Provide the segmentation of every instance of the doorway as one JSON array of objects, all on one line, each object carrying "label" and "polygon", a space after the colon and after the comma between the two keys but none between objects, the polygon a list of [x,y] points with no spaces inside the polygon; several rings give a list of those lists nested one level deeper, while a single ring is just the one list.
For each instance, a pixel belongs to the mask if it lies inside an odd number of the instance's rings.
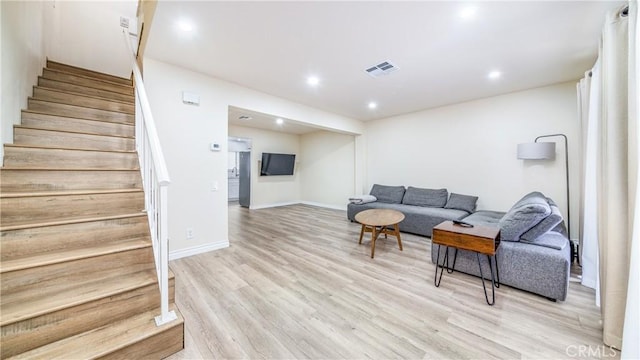
[{"label": "doorway", "polygon": [[228,196],[229,202],[238,201],[240,206],[250,208],[251,188],[251,139],[232,137],[228,137]]}]

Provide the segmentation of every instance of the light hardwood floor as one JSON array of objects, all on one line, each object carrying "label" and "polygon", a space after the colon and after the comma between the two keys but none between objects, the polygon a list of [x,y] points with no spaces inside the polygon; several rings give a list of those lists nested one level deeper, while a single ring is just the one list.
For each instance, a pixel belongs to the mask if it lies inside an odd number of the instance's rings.
[{"label": "light hardwood floor", "polygon": [[433,286],[434,266],[430,260],[430,239],[403,233],[404,252],[399,250],[395,238],[378,239],[375,259],[370,258],[370,236],[358,245],[360,226],[347,221],[345,212],[301,205],[258,210],[250,210],[236,206],[229,207],[229,248],[173,261],[171,267],[176,275],[176,301],[186,320],[185,349],[169,359],[223,358],[280,359],[304,358],[321,359],[399,358],[418,359],[493,359],[550,359],[577,357],[579,346],[587,346],[612,359],[609,349],[602,349],[600,315],[593,302],[594,292],[572,281],[567,301],[554,303],[544,298],[505,286],[497,289],[495,307],[486,305],[479,278],[459,273],[445,274],[440,288]]}]

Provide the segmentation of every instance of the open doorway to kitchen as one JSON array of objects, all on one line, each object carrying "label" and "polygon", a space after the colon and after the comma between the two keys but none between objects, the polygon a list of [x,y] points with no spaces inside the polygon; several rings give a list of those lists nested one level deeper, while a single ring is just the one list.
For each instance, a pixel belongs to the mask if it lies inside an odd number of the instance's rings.
[{"label": "open doorway to kitchen", "polygon": [[228,178],[228,194],[229,202],[237,202],[240,206],[249,208],[251,200],[251,146],[252,140],[247,138],[228,137],[228,164],[227,168]]}]

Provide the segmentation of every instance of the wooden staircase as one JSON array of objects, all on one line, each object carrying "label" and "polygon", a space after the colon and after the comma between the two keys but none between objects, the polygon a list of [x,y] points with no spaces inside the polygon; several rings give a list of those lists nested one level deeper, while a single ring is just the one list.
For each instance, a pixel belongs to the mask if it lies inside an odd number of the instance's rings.
[{"label": "wooden staircase", "polygon": [[22,123],[14,127],[14,144],[5,144],[4,166],[0,171],[0,319],[1,331],[0,358],[76,359],[103,358],[163,358],[184,348],[184,320],[174,305],[175,287],[172,273],[170,280],[170,306],[178,315],[179,320],[157,327],[153,319],[160,311],[160,297],[147,217],[143,211],[144,199],[134,137],[134,91],[131,80],[112,76],[49,61],[28,102],[28,109],[22,111]]}]

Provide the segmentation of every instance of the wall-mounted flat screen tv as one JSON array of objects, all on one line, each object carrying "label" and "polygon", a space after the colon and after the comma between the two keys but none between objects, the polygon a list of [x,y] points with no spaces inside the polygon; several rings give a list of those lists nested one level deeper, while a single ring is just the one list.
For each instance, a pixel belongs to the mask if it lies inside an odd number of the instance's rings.
[{"label": "wall-mounted flat screen tv", "polygon": [[262,153],[261,170],[260,176],[288,175],[294,175],[295,154]]}]

